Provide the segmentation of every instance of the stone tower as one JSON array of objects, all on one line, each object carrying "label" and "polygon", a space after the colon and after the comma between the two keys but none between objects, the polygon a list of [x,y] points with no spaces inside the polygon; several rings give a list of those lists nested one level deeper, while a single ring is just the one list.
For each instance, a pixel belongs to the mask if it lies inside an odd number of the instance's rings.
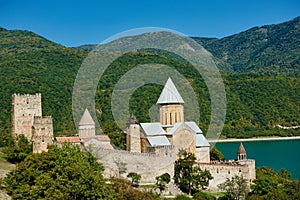
[{"label": "stone tower", "polygon": [[33,149],[33,153],[40,153],[43,151],[47,152],[47,146],[53,144],[53,126],[52,117],[50,116],[44,116],[46,117],[39,116],[35,116],[34,119],[34,123],[32,129],[32,135]]},{"label": "stone tower", "polygon": [[34,121],[34,116],[42,116],[41,95],[42,94],[38,93],[34,95],[24,94],[26,95],[14,94],[12,96],[12,135],[15,137],[21,134],[23,134],[27,137],[28,141],[32,139],[32,128]]},{"label": "stone tower", "polygon": [[86,108],[79,123],[78,130],[79,128],[79,136],[80,138],[84,138],[95,137],[95,123],[89,112],[87,108]]},{"label": "stone tower", "polygon": [[180,122],[184,122],[184,102],[182,98],[171,79],[172,78],[169,78],[166,83],[162,92],[157,102],[158,107],[159,111],[159,120],[160,122],[163,126],[166,131],[168,131],[173,127],[175,123]]},{"label": "stone tower", "polygon": [[242,143],[243,142],[241,142],[237,152],[237,160],[240,160],[238,161],[242,160],[246,160],[247,159],[246,156],[246,151]]},{"label": "stone tower", "polygon": [[140,131],[140,126],[138,121],[134,115],[132,115],[129,119],[126,124],[127,126],[126,143],[126,150],[132,152],[141,152],[141,148]]}]

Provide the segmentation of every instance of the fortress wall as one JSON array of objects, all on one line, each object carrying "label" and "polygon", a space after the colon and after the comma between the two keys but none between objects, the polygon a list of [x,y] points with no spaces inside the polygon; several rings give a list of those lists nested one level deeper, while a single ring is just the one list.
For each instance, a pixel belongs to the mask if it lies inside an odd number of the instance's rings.
[{"label": "fortress wall", "polygon": [[102,163],[105,169],[104,174],[105,178],[114,177],[119,177],[119,171],[118,164],[125,163],[127,168],[126,173],[122,174],[123,177],[126,177],[129,172],[135,172],[141,175],[141,183],[155,183],[155,177],[163,174],[164,173],[169,173],[172,178],[174,174],[174,162],[175,158],[173,153],[168,153],[168,155],[161,156],[150,153],[134,153],[126,151],[120,150],[111,150],[98,148],[92,150],[96,157],[99,162]]},{"label": "fortress wall", "polygon": [[40,153],[43,151],[47,151],[47,146],[53,144],[53,126],[52,117],[50,116],[35,116],[34,119],[34,123],[32,129],[32,135],[33,149],[33,153]]},{"label": "fortress wall", "polygon": [[[208,189],[212,191],[219,191],[218,186],[220,184],[225,182],[228,177],[230,179],[236,175],[239,176],[244,176],[242,177],[248,180],[248,187],[250,187],[250,183],[255,179],[255,161],[253,160],[247,160],[247,162],[239,163],[241,164],[227,163],[199,163],[199,165],[202,170],[208,170],[214,178],[214,179],[209,182],[209,187]],[[253,175],[253,170],[254,172],[254,178]]]}]

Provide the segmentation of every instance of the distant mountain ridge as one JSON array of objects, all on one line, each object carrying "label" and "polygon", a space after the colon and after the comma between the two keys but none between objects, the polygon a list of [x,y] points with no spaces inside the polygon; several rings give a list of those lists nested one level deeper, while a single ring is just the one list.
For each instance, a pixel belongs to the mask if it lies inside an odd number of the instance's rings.
[{"label": "distant mountain ridge", "polygon": [[256,72],[274,75],[279,75],[295,77],[300,77],[300,17],[296,17],[295,19],[282,23],[274,25],[267,25],[258,27],[254,27],[250,29],[240,33],[220,39],[195,37],[193,38],[198,42],[215,56],[231,66],[233,71],[239,73],[252,72]]},{"label": "distant mountain ridge", "polygon": [[[227,72],[242,73],[246,73],[248,72],[265,74],[270,75],[276,75],[292,77],[300,77],[300,16],[283,23],[272,25],[266,25],[258,27],[254,27],[243,32],[219,39],[215,38],[191,37],[213,54],[216,63],[220,70]],[[87,51],[91,51],[96,45],[90,44],[72,48]]]}]

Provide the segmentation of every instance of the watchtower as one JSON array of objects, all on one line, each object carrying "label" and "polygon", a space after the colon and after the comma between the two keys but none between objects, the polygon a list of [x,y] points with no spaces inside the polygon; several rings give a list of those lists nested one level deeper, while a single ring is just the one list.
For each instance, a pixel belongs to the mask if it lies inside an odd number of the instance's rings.
[{"label": "watchtower", "polygon": [[41,94],[39,93],[33,95],[27,94],[22,95],[18,94],[13,94],[12,97],[12,135],[15,137],[21,134],[23,134],[27,137],[28,141],[32,139],[32,128],[34,121],[34,117],[37,116],[42,116]]}]

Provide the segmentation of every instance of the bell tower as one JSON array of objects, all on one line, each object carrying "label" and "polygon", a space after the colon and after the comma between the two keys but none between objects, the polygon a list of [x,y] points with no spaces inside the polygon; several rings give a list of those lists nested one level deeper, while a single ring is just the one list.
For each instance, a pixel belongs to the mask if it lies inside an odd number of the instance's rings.
[{"label": "bell tower", "polygon": [[243,142],[241,142],[237,152],[237,159],[238,161],[245,160],[247,159],[246,155],[246,151],[242,143]]},{"label": "bell tower", "polygon": [[182,98],[174,84],[171,78],[168,78],[168,79],[157,102],[159,113],[159,120],[165,130],[168,131],[173,127],[175,123],[180,122],[184,122],[184,102]]}]

